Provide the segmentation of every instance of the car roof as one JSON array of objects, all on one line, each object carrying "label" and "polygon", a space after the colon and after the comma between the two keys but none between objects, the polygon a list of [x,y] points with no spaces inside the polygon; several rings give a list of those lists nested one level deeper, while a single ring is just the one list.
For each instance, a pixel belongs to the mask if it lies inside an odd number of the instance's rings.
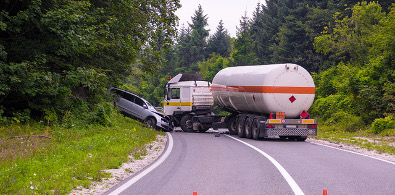
[{"label": "car roof", "polygon": [[146,102],[148,102],[148,101],[138,95],[135,94],[121,89],[113,87],[112,88],[111,86],[110,91],[114,89],[121,91],[125,93],[128,93],[133,95],[139,98],[140,98]]}]

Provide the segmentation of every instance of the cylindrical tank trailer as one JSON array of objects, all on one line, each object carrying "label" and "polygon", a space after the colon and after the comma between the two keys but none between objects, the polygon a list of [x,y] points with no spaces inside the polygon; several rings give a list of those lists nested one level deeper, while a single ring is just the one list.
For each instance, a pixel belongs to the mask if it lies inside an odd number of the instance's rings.
[{"label": "cylindrical tank trailer", "polygon": [[[244,137],[256,139],[263,137],[277,137],[303,141],[309,136],[313,136],[317,135],[317,125],[316,120],[311,119],[307,111],[313,103],[315,95],[315,87],[314,82],[310,74],[301,66],[294,64],[273,64],[271,65],[265,65],[230,67],[224,69],[218,72],[211,83],[207,81],[198,81],[197,76],[185,75],[179,74],[168,82],[165,89],[164,110],[166,115],[171,116],[174,126],[181,126],[182,130],[187,131],[205,131],[211,127],[215,129],[222,127],[229,128],[230,134],[238,134],[239,137]],[[213,99],[220,106],[231,114],[227,116],[212,115]]]},{"label": "cylindrical tank trailer", "polygon": [[314,101],[315,93],[315,87],[314,82],[310,74],[302,67],[295,64],[276,64],[274,65],[244,66],[226,68],[218,72],[215,76],[212,82],[212,93],[216,103],[228,110],[249,113],[268,113],[285,112],[285,118],[297,118],[304,110],[308,110]]}]

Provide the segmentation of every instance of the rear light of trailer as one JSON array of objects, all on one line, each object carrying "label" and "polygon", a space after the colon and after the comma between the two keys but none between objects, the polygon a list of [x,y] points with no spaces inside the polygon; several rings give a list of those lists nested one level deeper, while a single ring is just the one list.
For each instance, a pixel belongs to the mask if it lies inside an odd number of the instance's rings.
[{"label": "rear light of trailer", "polygon": [[266,126],[265,124],[265,128],[275,128],[274,125],[267,124]]},{"label": "rear light of trailer", "polygon": [[308,125],[307,128],[312,129],[317,129],[317,125],[316,124],[314,125]]}]

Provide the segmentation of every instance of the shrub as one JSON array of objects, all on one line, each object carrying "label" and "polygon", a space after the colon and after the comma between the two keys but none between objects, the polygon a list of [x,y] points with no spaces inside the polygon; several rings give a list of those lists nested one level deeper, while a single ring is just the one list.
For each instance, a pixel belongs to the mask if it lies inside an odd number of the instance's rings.
[{"label": "shrub", "polygon": [[315,101],[309,111],[312,116],[322,118],[320,119],[326,120],[330,119],[334,114],[338,113],[342,114],[347,113],[352,113],[355,108],[355,106],[351,98],[343,95],[331,95],[324,98],[320,98],[316,100]]},{"label": "shrub", "polygon": [[372,129],[373,133],[378,134],[388,129],[392,129],[395,128],[395,121],[393,117],[392,116],[388,116],[384,118],[380,118],[376,119],[375,120],[372,124]]},{"label": "shrub", "polygon": [[335,126],[340,129],[343,130],[350,132],[354,132],[359,130],[363,128],[364,126],[364,124],[362,118],[359,116],[354,115],[343,111],[339,111],[339,112],[333,114],[330,119],[329,118],[326,122],[327,125],[331,125]]},{"label": "shrub", "polygon": [[112,125],[111,124],[110,116],[113,111],[112,106],[110,103],[99,103],[101,104],[96,104],[94,108],[94,111],[89,114],[87,118],[88,123],[93,124],[98,124],[106,126]]}]

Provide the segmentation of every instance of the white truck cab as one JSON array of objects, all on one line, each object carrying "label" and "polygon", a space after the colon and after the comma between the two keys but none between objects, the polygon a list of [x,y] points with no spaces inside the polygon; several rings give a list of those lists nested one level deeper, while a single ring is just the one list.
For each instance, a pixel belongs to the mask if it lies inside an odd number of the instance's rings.
[{"label": "white truck cab", "polygon": [[198,74],[178,74],[167,83],[165,87],[165,96],[163,104],[164,110],[165,115],[169,116],[172,120],[174,127],[181,126],[182,130],[187,131],[193,131],[192,117],[196,114],[210,113],[213,105],[214,101],[211,91],[211,83],[207,81],[202,81],[203,76]]}]

